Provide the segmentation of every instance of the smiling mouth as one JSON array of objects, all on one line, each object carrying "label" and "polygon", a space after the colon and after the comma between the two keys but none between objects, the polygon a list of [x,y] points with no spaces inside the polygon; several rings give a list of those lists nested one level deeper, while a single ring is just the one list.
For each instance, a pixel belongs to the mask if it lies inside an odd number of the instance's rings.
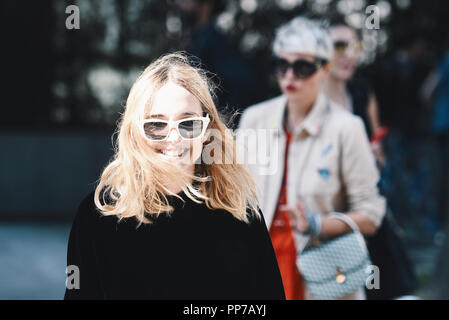
[{"label": "smiling mouth", "polygon": [[162,155],[163,157],[171,159],[177,159],[181,158],[186,155],[189,150],[190,149],[186,148],[182,150],[158,150],[158,153]]}]

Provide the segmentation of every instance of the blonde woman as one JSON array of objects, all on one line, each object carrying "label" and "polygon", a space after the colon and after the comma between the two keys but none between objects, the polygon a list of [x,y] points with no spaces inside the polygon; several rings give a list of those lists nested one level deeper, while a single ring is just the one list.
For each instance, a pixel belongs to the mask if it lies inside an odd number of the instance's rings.
[{"label": "blonde woman", "polygon": [[[263,217],[258,209],[254,183],[227,146],[235,141],[220,119],[212,99],[209,82],[203,72],[190,64],[186,55],[176,53],[163,56],[151,64],[139,77],[131,89],[119,127],[118,144],[114,158],[104,170],[96,190],[81,202],[70,233],[67,264],[79,268],[79,285],[68,283],[64,299],[284,299],[284,294],[281,279],[274,252]],[[221,151],[225,161],[209,161],[203,151],[207,148]]]}]

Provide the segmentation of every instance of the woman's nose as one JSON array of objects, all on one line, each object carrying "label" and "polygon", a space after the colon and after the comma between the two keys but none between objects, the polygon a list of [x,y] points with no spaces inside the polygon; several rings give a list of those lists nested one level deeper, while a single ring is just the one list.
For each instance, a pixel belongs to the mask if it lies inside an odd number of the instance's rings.
[{"label": "woman's nose", "polygon": [[356,57],[357,55],[357,53],[355,49],[350,49],[345,52],[345,56],[350,59],[352,59]]},{"label": "woman's nose", "polygon": [[171,128],[168,135],[167,140],[169,142],[175,142],[179,141],[181,137],[179,135],[176,129],[177,128]]},{"label": "woman's nose", "polygon": [[295,77],[295,75],[292,67],[291,67],[287,68],[287,69],[284,75],[284,78],[289,79],[294,79]]},{"label": "woman's nose", "polygon": [[357,50],[354,46],[350,46],[343,52],[343,56],[347,58],[353,58],[357,56]]}]

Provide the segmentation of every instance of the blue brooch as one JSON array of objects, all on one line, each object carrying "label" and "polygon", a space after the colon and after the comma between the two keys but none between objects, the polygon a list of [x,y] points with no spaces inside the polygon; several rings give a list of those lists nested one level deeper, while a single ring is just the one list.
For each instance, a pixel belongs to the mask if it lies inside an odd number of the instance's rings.
[{"label": "blue brooch", "polygon": [[318,169],[318,172],[320,175],[324,180],[328,180],[330,176],[330,172],[329,169],[325,168],[320,168],[322,169]]}]

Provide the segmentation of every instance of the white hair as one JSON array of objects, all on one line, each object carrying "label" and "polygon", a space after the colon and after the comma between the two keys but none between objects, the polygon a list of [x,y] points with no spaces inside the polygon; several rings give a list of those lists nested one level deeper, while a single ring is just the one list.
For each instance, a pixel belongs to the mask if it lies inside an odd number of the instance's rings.
[{"label": "white hair", "polygon": [[274,54],[279,55],[280,52],[309,54],[315,57],[327,60],[331,60],[333,55],[333,47],[331,37],[327,27],[324,21],[311,20],[303,17],[297,17],[278,28],[276,31],[275,39],[273,45],[273,50]]}]

